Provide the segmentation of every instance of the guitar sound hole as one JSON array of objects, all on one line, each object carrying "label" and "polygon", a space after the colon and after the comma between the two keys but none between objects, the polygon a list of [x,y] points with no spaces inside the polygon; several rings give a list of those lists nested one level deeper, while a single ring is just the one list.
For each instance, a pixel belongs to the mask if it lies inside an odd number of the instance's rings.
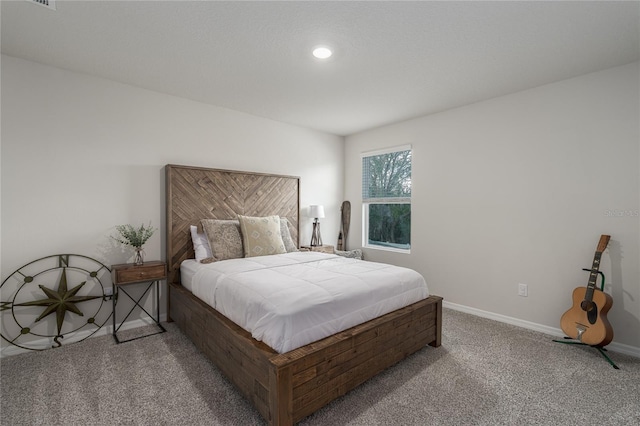
[{"label": "guitar sound hole", "polygon": [[596,306],[594,302],[593,301],[583,300],[580,305],[583,311],[590,312],[594,310],[595,310]]}]

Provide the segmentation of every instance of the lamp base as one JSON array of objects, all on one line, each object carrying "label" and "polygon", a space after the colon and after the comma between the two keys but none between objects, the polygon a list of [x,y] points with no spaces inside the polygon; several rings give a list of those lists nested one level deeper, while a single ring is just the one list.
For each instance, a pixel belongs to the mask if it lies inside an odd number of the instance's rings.
[{"label": "lamp base", "polygon": [[316,219],[313,224],[313,228],[311,241],[310,246],[314,247],[323,245],[320,232],[320,224]]}]

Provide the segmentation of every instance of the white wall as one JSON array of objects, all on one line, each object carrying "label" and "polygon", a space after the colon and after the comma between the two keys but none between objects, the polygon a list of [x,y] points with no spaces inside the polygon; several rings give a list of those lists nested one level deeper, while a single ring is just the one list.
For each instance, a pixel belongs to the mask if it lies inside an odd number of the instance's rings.
[{"label": "white wall", "polygon": [[[323,237],[329,243],[337,238],[343,194],[343,138],[233,111],[38,64],[2,55],[1,231],[2,280],[22,265],[44,256],[62,253],[80,253],[110,264],[131,261],[130,252],[125,252],[109,238],[117,224],[138,224],[151,222],[161,230],[145,245],[146,259],[162,259],[165,255],[162,244],[164,229],[164,167],[167,163],[301,176],[301,213],[311,204],[324,204],[327,217],[322,220]],[[301,244],[310,242],[312,219],[301,217]]]},{"label": "white wall", "polygon": [[[412,246],[410,255],[370,250],[365,251],[366,258],[412,267],[425,275],[432,292],[453,303],[559,329],[560,315],[571,307],[571,290],[587,284],[588,275],[580,269],[590,267],[600,234],[613,236],[600,268],[607,276],[606,291],[613,295],[614,305],[608,316],[615,332],[614,342],[640,348],[639,198],[640,194],[640,114],[639,63],[634,63],[397,124],[346,137],[345,151],[345,197],[352,202],[352,223],[348,242],[350,247],[362,245],[360,152],[407,144],[413,145]],[[525,298],[517,295],[518,282],[528,284],[529,296]]]},{"label": "white wall", "polygon": [[[433,292],[454,303],[558,328],[559,316],[570,306],[571,289],[586,284],[587,274],[579,269],[590,266],[600,233],[613,235],[602,265],[615,304],[609,315],[616,334],[614,341],[640,348],[640,220],[637,216],[607,217],[606,211],[638,212],[640,194],[639,63],[596,73],[348,137],[345,147],[341,138],[179,98],[45,66],[3,55],[1,83],[1,280],[32,259],[59,253],[82,253],[110,264],[131,260],[110,238],[115,224],[151,222],[162,230],[146,244],[147,259],[163,258],[163,165],[170,163],[295,175],[301,177],[301,206],[324,204],[328,216],[322,222],[324,242],[334,243],[339,226],[340,202],[346,198],[353,203],[349,247],[361,246],[360,152],[412,143],[414,150],[414,180],[412,254],[408,255],[366,250],[366,258],[409,266],[424,274]],[[303,217],[301,243],[310,239],[311,220]],[[517,283],[529,284],[529,298],[517,297]]]}]

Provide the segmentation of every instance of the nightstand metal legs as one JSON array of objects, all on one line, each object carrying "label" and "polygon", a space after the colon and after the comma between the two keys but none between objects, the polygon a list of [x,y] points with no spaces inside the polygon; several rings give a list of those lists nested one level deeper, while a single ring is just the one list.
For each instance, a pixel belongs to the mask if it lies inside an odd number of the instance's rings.
[{"label": "nightstand metal legs", "polygon": [[[120,286],[115,286],[113,298],[113,335],[116,343],[123,343],[166,332],[166,330],[160,323],[160,280],[156,280],[150,282],[142,294],[135,300],[126,290]],[[137,307],[144,311],[154,322],[159,327],[160,331],[153,333],[140,336],[126,340],[120,340],[117,335],[118,330],[119,330],[136,308]],[[116,303],[120,292],[124,293],[130,300],[134,302],[134,305],[121,322],[119,326],[117,326],[116,316]],[[149,313],[141,303],[143,297],[153,291],[155,285],[155,316]]]}]

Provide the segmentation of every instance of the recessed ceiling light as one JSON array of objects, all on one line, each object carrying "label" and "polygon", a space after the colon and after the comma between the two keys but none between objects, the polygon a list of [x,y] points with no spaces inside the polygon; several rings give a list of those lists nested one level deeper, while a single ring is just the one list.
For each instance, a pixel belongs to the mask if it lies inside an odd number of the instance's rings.
[{"label": "recessed ceiling light", "polygon": [[332,52],[329,48],[325,47],[318,47],[313,50],[313,56],[319,59],[325,59],[329,58],[332,54]]}]

